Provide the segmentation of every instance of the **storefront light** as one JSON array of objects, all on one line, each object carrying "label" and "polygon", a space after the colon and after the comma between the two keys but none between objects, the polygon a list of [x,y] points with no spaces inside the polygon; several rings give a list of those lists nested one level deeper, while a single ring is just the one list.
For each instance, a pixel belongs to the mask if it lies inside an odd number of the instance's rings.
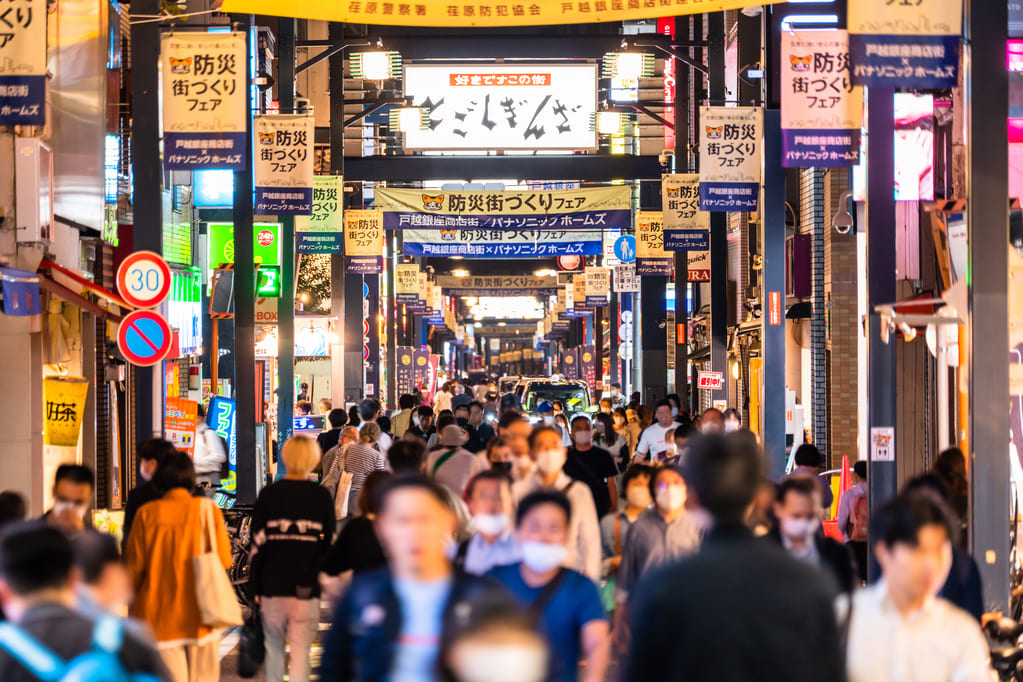
[{"label": "storefront light", "polygon": [[653,77],[655,71],[656,59],[653,54],[638,52],[619,52],[605,54],[602,61],[602,77],[609,78],[636,79]]},{"label": "storefront light", "polygon": [[351,55],[350,65],[353,77],[362,79],[379,81],[391,78],[397,78],[401,76],[402,58],[397,51],[382,51],[356,52]]},{"label": "storefront light", "polygon": [[429,124],[429,109],[424,107],[399,107],[391,110],[390,119],[392,127],[397,128],[401,133],[406,133],[423,130],[427,128]]},{"label": "storefront light", "polygon": [[621,134],[624,126],[624,121],[625,117],[622,113],[613,111],[601,111],[596,113],[595,127],[598,134],[605,135],[614,135]]}]

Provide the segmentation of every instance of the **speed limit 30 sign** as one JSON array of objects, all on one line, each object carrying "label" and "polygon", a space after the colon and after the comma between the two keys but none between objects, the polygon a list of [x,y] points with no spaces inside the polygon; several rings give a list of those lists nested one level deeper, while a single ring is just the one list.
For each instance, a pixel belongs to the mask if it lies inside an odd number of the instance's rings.
[{"label": "speed limit 30 sign", "polygon": [[118,291],[125,301],[138,308],[149,308],[157,306],[167,298],[171,285],[171,271],[164,259],[159,254],[149,251],[141,251],[130,254],[119,266],[116,279]]}]

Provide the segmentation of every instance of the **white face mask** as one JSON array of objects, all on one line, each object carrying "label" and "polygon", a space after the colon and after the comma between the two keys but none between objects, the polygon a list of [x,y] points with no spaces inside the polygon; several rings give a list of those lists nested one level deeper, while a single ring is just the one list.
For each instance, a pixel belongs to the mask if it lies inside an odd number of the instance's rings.
[{"label": "white face mask", "polygon": [[581,444],[590,444],[592,441],[593,433],[589,430],[580,430],[575,433],[575,439],[576,443]]},{"label": "white face mask", "polygon": [[536,458],[536,463],[540,472],[544,474],[550,474],[561,470],[565,463],[566,459],[566,452],[562,449],[557,450],[550,450],[539,453]]},{"label": "white face mask", "polygon": [[714,423],[706,423],[701,426],[701,432],[705,434],[717,434],[721,432],[721,429]]},{"label": "white face mask", "polygon": [[677,485],[670,485],[672,486],[662,487],[657,490],[656,500],[659,508],[664,511],[674,511],[679,509],[684,506],[687,495],[687,491],[683,486]]},{"label": "white face mask", "polygon": [[539,680],[545,678],[547,665],[547,651],[542,647],[523,644],[492,644],[469,642],[455,644],[450,656],[453,667],[460,682],[513,682],[523,680]]},{"label": "white face mask", "polygon": [[473,517],[474,523],[477,530],[482,533],[489,535],[500,535],[508,526],[508,516],[504,514],[480,514]]},{"label": "white face mask", "polygon": [[549,425],[554,424],[555,420],[554,415],[552,414],[548,414],[543,416],[543,419],[544,423]]},{"label": "white face mask", "polygon": [[679,413],[679,409],[676,407],[672,407],[671,409],[671,413],[672,417],[676,417]]},{"label": "white face mask", "polygon": [[80,519],[84,519],[87,509],[87,505],[78,505],[73,502],[61,501],[58,500],[54,503],[53,510],[54,515],[59,515],[71,511],[75,513]]},{"label": "white face mask", "polygon": [[820,522],[813,519],[784,518],[780,520],[780,527],[784,535],[792,539],[806,539],[814,533]]},{"label": "white face mask", "polygon": [[724,432],[727,433],[738,431],[740,427],[740,423],[733,421],[726,421],[724,424]]},{"label": "white face mask", "polygon": [[651,498],[648,488],[636,485],[627,487],[626,494],[626,498],[629,505],[640,508],[647,508],[651,503]]},{"label": "white face mask", "polygon": [[525,455],[517,458],[517,468],[526,470],[530,469],[535,465],[531,457],[527,455]]},{"label": "white face mask", "polygon": [[523,562],[531,569],[540,573],[548,571],[561,565],[567,556],[567,548],[563,545],[530,541],[522,542],[521,549]]}]

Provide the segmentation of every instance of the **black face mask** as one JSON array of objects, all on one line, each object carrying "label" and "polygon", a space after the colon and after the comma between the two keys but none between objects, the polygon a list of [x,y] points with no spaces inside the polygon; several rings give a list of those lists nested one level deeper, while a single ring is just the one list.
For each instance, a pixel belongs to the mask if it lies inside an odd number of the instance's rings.
[{"label": "black face mask", "polygon": [[502,461],[500,462],[491,462],[491,468],[496,471],[507,474],[511,474],[513,463],[506,461]]}]

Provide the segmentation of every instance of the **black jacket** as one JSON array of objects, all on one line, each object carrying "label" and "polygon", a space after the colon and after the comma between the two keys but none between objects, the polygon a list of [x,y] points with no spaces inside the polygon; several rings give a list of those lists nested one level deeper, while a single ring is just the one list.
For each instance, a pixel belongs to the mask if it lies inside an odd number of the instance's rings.
[{"label": "black jacket", "polygon": [[[843,593],[850,594],[854,590],[856,583],[856,573],[850,553],[847,547],[819,531],[814,538],[816,548],[821,560],[821,566],[829,571]],[[769,541],[780,547],[783,546],[779,528],[775,527],[765,536],[765,541]]]},{"label": "black jacket", "polygon": [[148,481],[129,491],[125,504],[124,513],[122,548],[122,553],[126,546],[132,525],[135,517],[140,507],[146,503],[163,498],[163,492],[156,487],[152,481]]},{"label": "black jacket", "polygon": [[[325,641],[318,679],[339,682],[354,680],[362,682],[385,681],[389,675],[402,625],[400,602],[395,592],[389,567],[356,575],[335,612],[333,623]],[[513,605],[511,598],[495,581],[458,571],[454,574],[452,591],[444,610],[441,640],[441,652],[451,637],[471,621],[473,607],[483,601],[493,605],[496,601]],[[442,677],[438,670],[436,678]]]},{"label": "black jacket", "polygon": [[756,539],[745,526],[723,526],[711,530],[697,554],[647,574],[640,583],[630,607],[633,646],[623,679],[632,682],[663,680],[750,682],[841,682],[844,678],[844,665],[834,607],[838,589],[831,577],[788,556],[781,548]]}]

